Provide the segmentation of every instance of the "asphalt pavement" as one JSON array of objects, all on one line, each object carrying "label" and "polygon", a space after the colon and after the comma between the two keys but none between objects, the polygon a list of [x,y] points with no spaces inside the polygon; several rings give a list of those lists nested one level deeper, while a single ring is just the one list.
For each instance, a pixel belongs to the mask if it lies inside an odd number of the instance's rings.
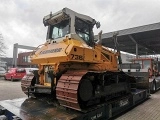
[{"label": "asphalt pavement", "polygon": [[3,100],[13,99],[17,98],[28,97],[22,92],[21,87],[21,82],[20,81],[16,81],[12,82],[13,81],[3,80],[5,79],[1,77],[0,80],[0,101]]}]

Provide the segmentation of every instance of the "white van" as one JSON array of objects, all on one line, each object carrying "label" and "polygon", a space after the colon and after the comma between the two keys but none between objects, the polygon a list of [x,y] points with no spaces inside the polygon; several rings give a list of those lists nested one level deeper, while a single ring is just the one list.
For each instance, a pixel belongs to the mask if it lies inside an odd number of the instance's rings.
[{"label": "white van", "polygon": [[25,68],[26,72],[26,74],[31,74],[33,70],[38,70],[38,68]]}]

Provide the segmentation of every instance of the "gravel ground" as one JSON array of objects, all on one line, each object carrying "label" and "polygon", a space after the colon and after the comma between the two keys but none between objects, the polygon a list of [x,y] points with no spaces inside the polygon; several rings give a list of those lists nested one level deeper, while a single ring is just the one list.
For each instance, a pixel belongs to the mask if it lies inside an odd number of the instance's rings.
[{"label": "gravel ground", "polygon": [[19,81],[15,81],[13,82],[5,80],[2,78],[0,78],[0,102],[1,100],[16,99],[14,98],[28,97],[22,92],[20,84],[22,83]]}]

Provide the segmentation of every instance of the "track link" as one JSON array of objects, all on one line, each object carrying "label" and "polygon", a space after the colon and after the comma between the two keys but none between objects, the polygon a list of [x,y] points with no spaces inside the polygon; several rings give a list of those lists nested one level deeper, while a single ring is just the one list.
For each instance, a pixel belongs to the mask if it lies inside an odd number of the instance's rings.
[{"label": "track link", "polygon": [[30,74],[25,76],[24,76],[21,81],[21,87],[23,92],[27,95],[28,95],[28,89],[31,85],[32,80],[34,76],[35,75]]},{"label": "track link", "polygon": [[80,111],[81,111],[81,110],[78,100],[78,88],[80,81],[82,78],[87,72],[88,71],[79,71],[75,70],[77,71],[68,71],[64,74],[61,77],[58,81],[58,83],[56,89],[56,96],[60,104],[60,105],[70,108]]}]

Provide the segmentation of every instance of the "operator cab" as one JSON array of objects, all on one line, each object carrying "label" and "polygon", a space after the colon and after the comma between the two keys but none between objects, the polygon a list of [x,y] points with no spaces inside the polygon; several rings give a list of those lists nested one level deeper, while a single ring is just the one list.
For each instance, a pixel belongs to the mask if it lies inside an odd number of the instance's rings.
[{"label": "operator cab", "polygon": [[95,24],[99,26],[96,28],[100,27],[100,26],[99,22],[96,22],[95,20],[88,16],[77,13],[67,8],[65,8],[60,11],[54,14],[52,14],[52,13],[44,17],[43,22],[45,26],[48,26],[47,39],[48,40],[53,40],[54,42],[58,42],[64,39],[61,39],[67,35],[67,37],[68,35],[70,39],[71,38],[85,42],[87,45],[92,46],[94,42],[93,26],[95,25]]}]

